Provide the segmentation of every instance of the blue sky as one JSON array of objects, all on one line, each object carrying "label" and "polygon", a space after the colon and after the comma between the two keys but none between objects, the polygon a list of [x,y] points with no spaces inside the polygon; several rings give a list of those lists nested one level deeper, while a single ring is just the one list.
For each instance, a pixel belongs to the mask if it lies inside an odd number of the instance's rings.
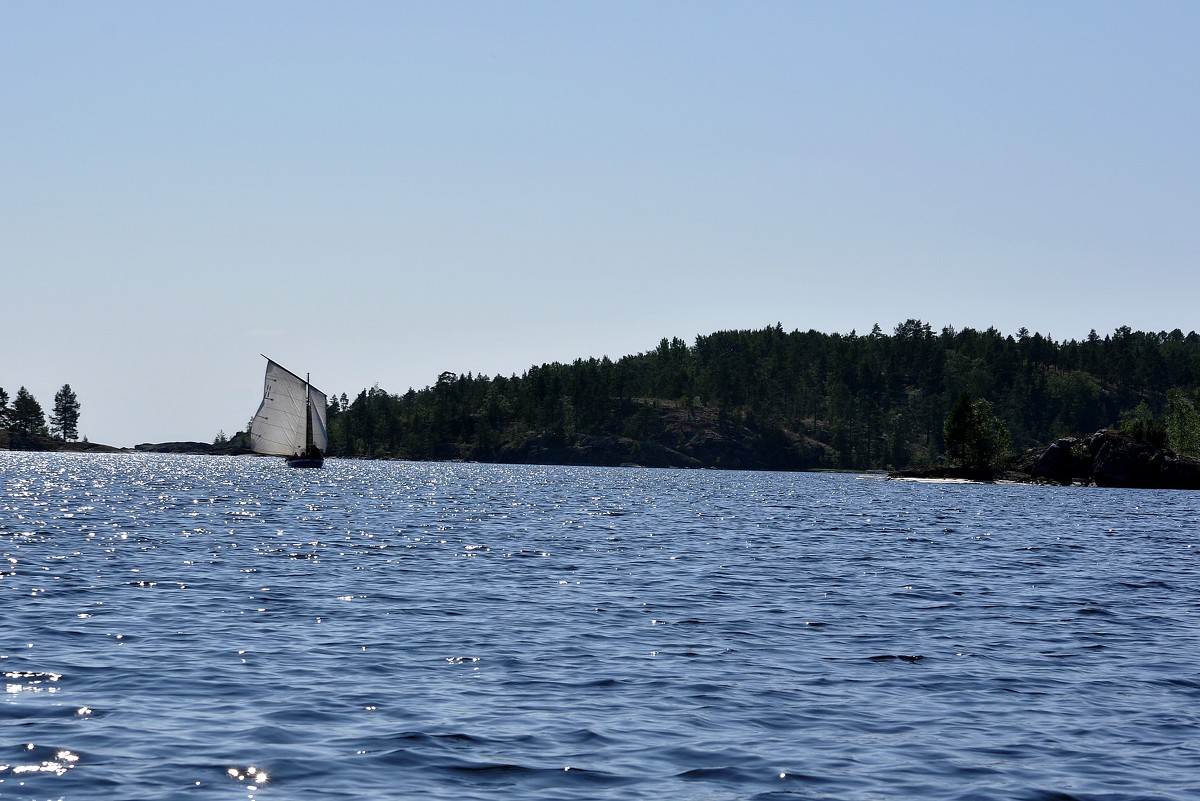
[{"label": "blue sky", "polygon": [[82,402],[81,434],[108,444],[201,439],[242,428],[258,404],[264,352],[328,392],[354,394],[374,384],[396,393],[433,384],[441,371],[518,375],[533,364],[641,352],[664,338],[770,325],[844,333],[920,318],[935,327],[1028,329],[1062,340],[1128,325],[1139,330],[1197,329],[1200,291],[1200,3],[1079,2],[460,2],[118,2],[7,2],[0,6],[0,248],[5,344],[0,350],[0,388],[28,387],[49,411],[56,389],[69,382]]}]

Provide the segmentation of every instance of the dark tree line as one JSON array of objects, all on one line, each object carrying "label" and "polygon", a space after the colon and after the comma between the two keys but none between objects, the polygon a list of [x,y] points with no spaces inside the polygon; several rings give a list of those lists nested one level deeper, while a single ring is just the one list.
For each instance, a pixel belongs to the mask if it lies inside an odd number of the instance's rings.
[{"label": "dark tree line", "polygon": [[7,392],[0,387],[0,428],[8,429],[18,434],[52,436],[65,441],[78,440],[78,421],[80,414],[80,405],[76,395],[69,384],[64,384],[56,394],[54,407],[48,425],[43,407],[25,387],[21,386],[11,404]]},{"label": "dark tree line", "polygon": [[1025,329],[1007,337],[993,328],[934,331],[923,321],[907,320],[887,335],[877,325],[868,335],[786,331],[779,325],[758,330],[724,331],[697,337],[694,343],[663,339],[655,349],[618,359],[590,359],[542,365],[510,378],[442,373],[433,386],[394,396],[378,386],[332,400],[328,413],[332,455],[416,459],[469,459],[481,461],[526,461],[563,447],[620,441],[645,454],[652,448],[683,450],[717,466],[744,463],[721,458],[721,448],[740,448],[755,455],[754,465],[787,469],[908,467],[946,460],[948,415],[965,396],[971,404],[959,413],[988,421],[988,441],[950,441],[955,459],[978,458],[978,453],[1032,447],[1071,433],[1087,433],[1135,418],[1180,420],[1197,409],[1194,392],[1200,373],[1200,335],[1180,331],[1144,333],[1123,326],[1108,336],[1058,342]]}]

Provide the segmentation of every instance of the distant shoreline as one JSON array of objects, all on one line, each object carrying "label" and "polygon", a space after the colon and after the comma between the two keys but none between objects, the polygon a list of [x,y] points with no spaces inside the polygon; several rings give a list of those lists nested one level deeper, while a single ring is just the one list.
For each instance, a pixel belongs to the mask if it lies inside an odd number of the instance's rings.
[{"label": "distant shoreline", "polygon": [[129,449],[84,441],[67,441],[47,436],[17,432],[10,429],[0,429],[0,450],[16,451],[117,453],[128,451]]},{"label": "distant shoreline", "polygon": [[159,443],[144,443],[130,448],[120,447],[85,441],[67,441],[47,436],[17,432],[7,429],[0,429],[0,451],[108,453],[168,453],[206,455],[254,455],[252,451],[244,448],[225,446],[215,446],[208,443],[196,441],[183,441]]},{"label": "distant shoreline", "polygon": [[[1011,459],[1004,469],[978,469],[942,465],[885,472],[887,480],[933,481],[961,483],[1019,483],[1061,486],[1089,486],[1127,488],[1200,490],[1200,460],[1180,455],[1112,430],[1102,430],[1083,438],[1063,438],[1045,447],[1032,449]],[[0,450],[36,452],[146,453],[226,456],[259,456],[248,448],[191,441],[140,444],[130,449],[87,442],[69,442],[50,437],[0,430]],[[545,459],[517,462],[512,464],[613,466],[585,460],[567,462]],[[703,469],[714,465],[696,464],[686,466]],[[880,473],[868,470],[847,472]],[[676,468],[681,465],[656,465]]]}]

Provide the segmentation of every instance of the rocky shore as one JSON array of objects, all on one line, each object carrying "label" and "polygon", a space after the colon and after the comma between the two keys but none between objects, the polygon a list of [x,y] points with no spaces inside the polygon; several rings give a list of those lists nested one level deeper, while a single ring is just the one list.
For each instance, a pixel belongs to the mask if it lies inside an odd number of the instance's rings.
[{"label": "rocky shore", "polygon": [[[1045,447],[1029,449],[998,470],[984,470],[946,466],[907,469],[888,473],[890,479],[954,480],[976,482],[1008,482],[1109,487],[1200,490],[1200,461],[1107,428],[1084,437],[1064,437]],[[477,454],[447,454],[447,458],[534,464],[593,465],[633,465],[661,467],[739,469],[795,469],[789,465],[781,465],[750,444],[751,438],[730,438],[692,430],[680,432],[672,447],[624,438],[578,436],[566,442],[555,438],[534,438],[506,448],[489,459],[479,459]],[[245,448],[191,441],[139,444],[133,450],[86,442],[68,442],[44,436],[22,434],[0,429],[0,450],[63,451],[105,453],[127,452],[217,455],[250,455]],[[793,450],[806,446],[815,451],[817,445],[810,443],[789,443]],[[821,454],[813,451],[808,457],[818,462]]]},{"label": "rocky shore", "polygon": [[1105,429],[1082,438],[1074,437],[1062,438],[1043,448],[1031,449],[1015,458],[1004,468],[996,470],[977,470],[955,467],[935,467],[896,471],[889,474],[890,479],[951,479],[975,481],[1007,481],[1056,485],[1167,489],[1200,489],[1200,461],[1131,437],[1120,432]]},{"label": "rocky shore", "polygon": [[84,441],[66,441],[51,437],[34,434],[28,434],[6,429],[0,429],[0,450],[26,451],[114,453],[122,452],[126,449]]},{"label": "rocky shore", "polygon": [[252,455],[253,451],[245,448],[229,446],[218,446],[208,443],[193,441],[179,441],[177,442],[153,443],[145,443],[135,446],[133,450],[137,452],[175,454],[224,455]]},{"label": "rocky shore", "polygon": [[228,446],[215,446],[209,443],[188,441],[140,444],[131,449],[83,441],[65,441],[57,438],[34,434],[28,434],[0,428],[0,450],[56,452],[122,453],[134,452],[221,455],[236,455],[251,454],[250,449]]}]

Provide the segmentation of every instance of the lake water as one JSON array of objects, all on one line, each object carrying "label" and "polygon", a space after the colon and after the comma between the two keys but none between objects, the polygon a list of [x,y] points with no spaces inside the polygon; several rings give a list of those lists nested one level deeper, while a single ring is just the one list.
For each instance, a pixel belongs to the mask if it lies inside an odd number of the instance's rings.
[{"label": "lake water", "polygon": [[272,458],[0,453],[0,799],[722,799],[1200,799],[1200,493],[891,482],[849,475],[329,461],[324,471],[291,471]]}]

